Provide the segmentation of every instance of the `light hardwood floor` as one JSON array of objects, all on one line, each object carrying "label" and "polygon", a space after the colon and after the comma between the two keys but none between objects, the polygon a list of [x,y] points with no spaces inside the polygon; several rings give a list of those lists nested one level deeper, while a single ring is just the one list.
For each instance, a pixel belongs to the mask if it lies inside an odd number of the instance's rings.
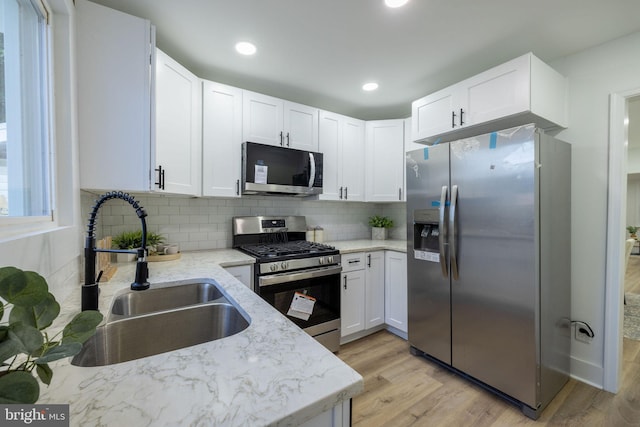
[{"label": "light hardwood floor", "polygon": [[[524,416],[519,409],[490,393],[423,358],[411,356],[407,342],[386,331],[381,331],[365,338],[342,346],[337,355],[364,377],[365,391],[353,399],[353,426],[373,427],[378,426],[465,426],[568,426],[593,427],[640,426],[640,341],[624,339],[623,366],[623,380],[621,390],[615,395],[571,379],[544,411],[538,420],[534,421]],[[628,291],[640,293],[640,256],[632,256],[627,269]]]}]

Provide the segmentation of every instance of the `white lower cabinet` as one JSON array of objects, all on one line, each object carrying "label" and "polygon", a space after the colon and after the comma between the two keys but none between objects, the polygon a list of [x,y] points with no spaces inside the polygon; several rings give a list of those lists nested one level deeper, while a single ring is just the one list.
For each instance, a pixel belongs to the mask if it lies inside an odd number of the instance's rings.
[{"label": "white lower cabinet", "polygon": [[245,285],[250,289],[253,290],[253,269],[251,265],[245,265],[241,266],[235,266],[225,267],[225,270],[228,272]]},{"label": "white lower cabinet", "polygon": [[354,271],[342,271],[341,285],[342,287],[341,294],[341,338],[364,330],[365,312],[365,273],[363,267]]},{"label": "white lower cabinet", "polygon": [[407,326],[407,257],[406,253],[391,251],[385,251],[385,270],[384,274],[385,294],[385,322],[388,326],[398,331],[391,332],[401,332],[405,334],[404,339],[408,331]]},{"label": "white lower cabinet", "polygon": [[341,313],[341,338],[346,338],[340,341],[344,343],[380,329],[375,328],[384,324],[384,251],[377,251],[368,253],[361,252],[342,255],[342,264],[343,270],[342,274]]},{"label": "white lower cabinet", "polygon": [[379,325],[383,325],[385,321],[385,301],[384,297],[385,293],[385,260],[384,251],[371,252],[366,254],[365,279],[365,297],[366,301],[365,308],[365,329],[369,329]]},{"label": "white lower cabinet", "polygon": [[348,399],[328,410],[300,425],[302,427],[346,427],[351,426],[351,399]]},{"label": "white lower cabinet", "polygon": [[342,254],[341,295],[341,340],[342,344],[364,337],[385,327],[391,332],[407,340],[408,327],[407,308],[407,277],[406,254],[402,252],[388,250]]}]

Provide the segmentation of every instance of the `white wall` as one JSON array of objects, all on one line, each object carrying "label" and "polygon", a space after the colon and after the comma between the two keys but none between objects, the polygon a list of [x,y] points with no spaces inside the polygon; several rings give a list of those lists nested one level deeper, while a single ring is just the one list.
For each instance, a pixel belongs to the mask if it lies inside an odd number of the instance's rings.
[{"label": "white wall", "polygon": [[640,33],[635,33],[591,49],[555,61],[549,64],[569,79],[569,128],[559,133],[558,137],[572,143],[572,318],[590,323],[595,332],[595,339],[589,344],[572,341],[572,376],[601,387],[603,383],[605,276],[608,168],[609,94],[640,88]]}]

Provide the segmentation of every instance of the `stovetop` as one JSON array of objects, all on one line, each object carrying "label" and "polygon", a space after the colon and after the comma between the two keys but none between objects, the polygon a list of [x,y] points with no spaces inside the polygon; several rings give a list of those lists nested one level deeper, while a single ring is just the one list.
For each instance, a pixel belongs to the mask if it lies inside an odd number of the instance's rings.
[{"label": "stovetop", "polygon": [[339,253],[339,251],[332,246],[320,243],[302,240],[298,241],[294,241],[275,243],[248,244],[242,245],[237,248],[255,257],[262,261],[270,261],[281,258],[301,258],[306,257],[330,255]]}]

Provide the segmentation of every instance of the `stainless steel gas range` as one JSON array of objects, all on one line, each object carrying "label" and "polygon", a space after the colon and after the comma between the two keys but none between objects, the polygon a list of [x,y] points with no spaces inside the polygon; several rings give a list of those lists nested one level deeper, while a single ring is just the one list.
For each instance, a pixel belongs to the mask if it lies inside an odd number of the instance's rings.
[{"label": "stainless steel gas range", "polygon": [[305,241],[307,226],[305,216],[259,216],[255,217],[233,217],[233,247],[256,258],[254,273],[255,292],[284,315],[333,352],[339,350],[340,334],[340,274],[342,270],[339,251],[330,245]]}]

